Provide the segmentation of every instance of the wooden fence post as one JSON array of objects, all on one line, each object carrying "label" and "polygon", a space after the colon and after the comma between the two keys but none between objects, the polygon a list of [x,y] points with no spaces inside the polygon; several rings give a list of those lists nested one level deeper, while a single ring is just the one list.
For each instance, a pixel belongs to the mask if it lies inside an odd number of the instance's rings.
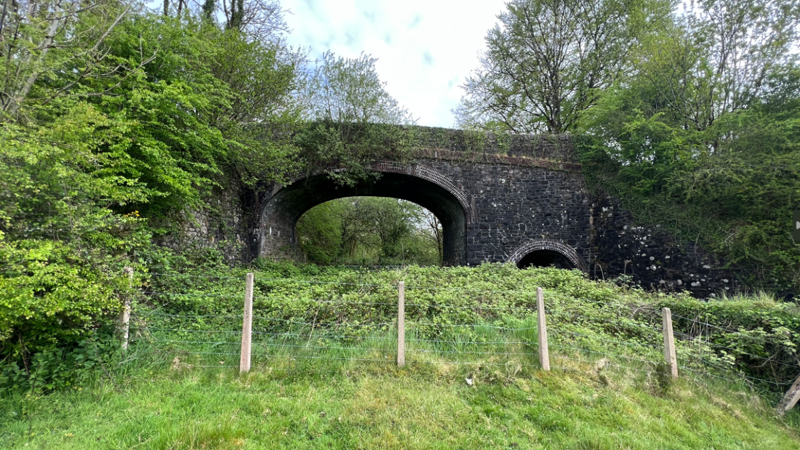
[{"label": "wooden fence post", "polygon": [[664,307],[662,311],[663,323],[664,347],[664,352],[665,362],[668,366],[671,377],[676,379],[678,376],[678,372],[676,352],[674,341],[673,330],[671,316],[671,312],[669,308]]},{"label": "wooden fence post", "polygon": [[246,285],[244,309],[243,319],[242,338],[240,358],[240,373],[246,373],[250,371],[251,365],[251,348],[252,326],[253,289],[253,283],[254,277],[253,273],[246,274]]},{"label": "wooden fence post", "polygon": [[548,345],[544,305],[543,294],[543,288],[537,288],[537,310],[538,326],[539,348],[539,357],[542,370],[550,371],[549,350]]},{"label": "wooden fence post", "polygon": [[[127,350],[129,343],[129,326],[131,310],[131,294],[125,296],[123,311],[120,314],[119,320],[122,343],[122,350]],[[125,267],[122,272],[128,275],[129,285],[129,289],[133,289],[133,276],[134,272],[132,267]]]},{"label": "wooden fence post", "polygon": [[398,337],[397,350],[397,363],[398,367],[404,367],[405,363],[405,321],[404,288],[404,281],[399,281],[398,288],[398,306],[397,333]]},{"label": "wooden fence post", "polygon": [[790,411],[797,404],[800,399],[800,375],[798,377],[786,393],[781,401],[777,407],[777,412],[780,417],[784,416],[786,412]]}]

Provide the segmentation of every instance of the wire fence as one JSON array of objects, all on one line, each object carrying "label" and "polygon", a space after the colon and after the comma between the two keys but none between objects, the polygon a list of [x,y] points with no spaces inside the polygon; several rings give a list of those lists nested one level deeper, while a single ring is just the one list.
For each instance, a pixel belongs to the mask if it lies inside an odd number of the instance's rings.
[{"label": "wire fence", "polygon": [[[783,391],[795,381],[800,365],[772,354],[762,354],[711,339],[715,332],[731,337],[765,341],[760,337],[661,310],[633,312],[629,318],[604,312],[584,314],[574,299],[565,307],[555,292],[540,300],[541,290],[534,288],[485,290],[393,284],[381,284],[269,278],[260,279],[256,293],[243,277],[196,277],[214,283],[212,290],[203,283],[192,283],[193,275],[151,274],[152,277],[184,279],[183,290],[173,293],[156,282],[142,290],[139,301],[134,305],[129,325],[131,345],[150,345],[159,349],[176,369],[213,368],[249,370],[251,366],[264,371],[316,372],[357,365],[428,365],[438,367],[502,368],[510,373],[547,368],[551,358],[555,369],[581,371],[599,375],[612,369],[652,377],[671,372],[696,381],[721,380],[754,389],[763,387]],[[249,295],[252,312],[242,314],[242,301]],[[672,318],[682,326],[673,339]],[[449,292],[446,303],[435,293]],[[671,316],[668,334],[664,314]],[[791,355],[794,349],[782,349]]]}]

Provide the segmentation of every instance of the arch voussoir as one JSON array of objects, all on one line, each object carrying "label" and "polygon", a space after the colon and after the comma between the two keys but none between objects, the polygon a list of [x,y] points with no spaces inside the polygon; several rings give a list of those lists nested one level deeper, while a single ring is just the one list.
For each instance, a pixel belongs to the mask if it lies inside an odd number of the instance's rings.
[{"label": "arch voussoir", "polygon": [[567,258],[574,267],[584,272],[589,271],[584,261],[571,246],[558,241],[546,240],[532,240],[523,244],[514,251],[507,261],[517,264],[527,255],[536,251],[548,250],[557,252]]},{"label": "arch voussoir", "polygon": [[396,173],[408,175],[423,179],[435,184],[449,192],[455,198],[456,198],[464,210],[468,225],[478,221],[477,215],[477,211],[471,207],[467,194],[461,188],[457,186],[445,175],[424,165],[418,164],[403,164],[391,161],[377,161],[369,167],[376,172]]}]

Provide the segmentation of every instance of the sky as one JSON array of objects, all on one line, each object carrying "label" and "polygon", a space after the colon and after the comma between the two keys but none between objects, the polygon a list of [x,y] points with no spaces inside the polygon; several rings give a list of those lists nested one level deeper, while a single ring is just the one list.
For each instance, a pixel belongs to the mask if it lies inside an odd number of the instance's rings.
[{"label": "sky", "polygon": [[479,55],[485,48],[484,37],[497,21],[496,17],[504,8],[504,0],[400,0],[281,0],[281,4],[288,12],[285,17],[291,32],[288,37],[289,45],[309,50],[309,59],[314,60],[328,50],[342,57],[357,57],[363,52],[377,58],[376,68],[382,81],[386,82],[386,90],[418,119],[418,125],[452,127],[455,121],[451,110],[456,107],[462,95],[461,85],[472,70],[477,68]]}]

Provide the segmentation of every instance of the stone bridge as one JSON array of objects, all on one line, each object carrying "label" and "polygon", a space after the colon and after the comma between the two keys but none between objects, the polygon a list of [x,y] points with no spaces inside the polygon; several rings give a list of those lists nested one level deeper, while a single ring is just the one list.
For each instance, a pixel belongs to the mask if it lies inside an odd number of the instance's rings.
[{"label": "stone bridge", "polygon": [[[608,279],[623,275],[648,288],[668,290],[689,290],[701,298],[735,287],[735,278],[729,270],[721,270],[719,261],[690,242],[680,241],[654,224],[637,224],[631,214],[620,207],[619,202],[605,194],[591,192],[586,183],[571,139],[567,136],[516,136],[501,150],[496,141],[485,142],[477,151],[466,144],[464,132],[441,129],[424,129],[439,136],[423,146],[410,163],[384,160],[375,161],[370,168],[381,174],[376,180],[352,186],[339,186],[324,174],[297,179],[287,185],[270,185],[263,194],[240,193],[218,203],[227,212],[228,228],[234,230],[242,251],[241,258],[248,261],[256,257],[281,258],[299,254],[295,225],[306,211],[329,200],[353,196],[381,196],[407,200],[423,206],[438,217],[443,227],[445,265],[473,265],[510,262],[521,266],[552,266],[581,270],[591,277]],[[209,215],[199,214],[194,222],[201,226],[189,232],[193,239],[205,243],[227,239]]]},{"label": "stone bridge", "polygon": [[473,154],[464,151],[436,148],[420,151],[412,162],[404,164],[391,161],[375,161],[370,169],[381,174],[377,179],[352,186],[340,186],[324,174],[299,179],[286,186],[275,186],[264,205],[260,215],[257,255],[266,257],[290,254],[297,248],[296,223],[305,212],[317,205],[338,198],[356,196],[379,196],[408,200],[426,208],[439,218],[443,228],[444,260],[445,265],[476,265],[486,262],[511,262],[523,264],[549,265],[588,271],[592,245],[592,199],[584,184],[580,166],[576,163],[570,140],[564,137],[552,137],[517,143],[511,156],[487,153]]}]

